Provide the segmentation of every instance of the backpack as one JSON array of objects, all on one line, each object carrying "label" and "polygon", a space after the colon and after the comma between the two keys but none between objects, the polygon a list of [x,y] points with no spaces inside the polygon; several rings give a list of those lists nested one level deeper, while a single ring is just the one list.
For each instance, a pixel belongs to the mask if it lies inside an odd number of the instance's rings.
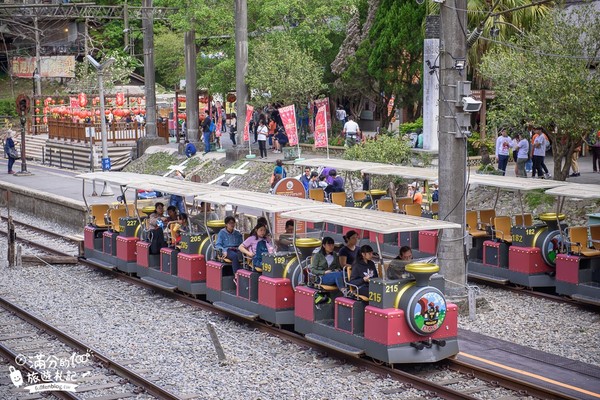
[{"label": "backpack", "polygon": [[211,120],[211,123],[209,127],[210,134],[215,133],[216,129],[216,125],[213,120],[212,122]]}]

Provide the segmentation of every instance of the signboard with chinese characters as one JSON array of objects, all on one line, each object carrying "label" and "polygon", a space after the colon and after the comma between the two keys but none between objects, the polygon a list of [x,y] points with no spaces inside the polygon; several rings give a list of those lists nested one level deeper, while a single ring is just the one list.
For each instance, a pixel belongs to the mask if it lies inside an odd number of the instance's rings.
[{"label": "signboard with chinese characters", "polygon": [[[60,77],[75,78],[75,56],[49,56],[40,58],[40,68],[39,75],[43,78],[53,78]],[[26,78],[33,78],[33,75],[36,68],[35,57],[13,57],[11,61],[11,75],[15,77]]]}]

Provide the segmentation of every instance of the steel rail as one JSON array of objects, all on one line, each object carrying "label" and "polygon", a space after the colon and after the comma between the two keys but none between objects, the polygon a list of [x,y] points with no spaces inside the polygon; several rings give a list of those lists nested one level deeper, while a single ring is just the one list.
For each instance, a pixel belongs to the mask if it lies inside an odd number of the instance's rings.
[{"label": "steel rail", "polygon": [[[231,315],[225,311],[213,307],[210,302],[198,299],[185,294],[162,289],[144,281],[115,270],[108,270],[90,260],[80,259],[80,263],[102,271],[125,282],[134,283],[139,286],[155,291],[184,303],[209,312],[218,314],[247,325],[253,328],[307,348],[316,348],[358,367],[365,368],[374,373],[384,376],[390,375],[404,384],[403,388],[415,388],[446,399],[477,399],[471,396],[394,368],[376,363],[365,358],[353,357],[328,347],[307,341],[303,336],[294,332],[267,325],[263,322],[248,320],[241,317]],[[528,393],[544,398],[563,398],[572,399],[564,394],[526,382],[497,373],[461,360],[461,361],[451,358],[445,361],[452,364],[454,369],[461,373],[470,374],[477,372],[476,377],[493,384],[523,393]],[[49,251],[58,255],[66,255],[61,252],[51,248]],[[34,246],[39,246],[36,242],[28,242]],[[556,301],[560,301],[559,297]]]},{"label": "steel rail", "polygon": [[[14,352],[4,345],[5,344],[0,343],[0,355],[7,360],[11,364],[14,366],[24,370],[29,373],[41,375],[41,371],[26,364],[21,365],[17,365],[15,360],[18,354]],[[81,400],[81,398],[70,392],[56,391],[52,391],[51,395],[57,398],[67,400]]]},{"label": "steel rail", "polygon": [[126,379],[132,383],[144,389],[147,393],[160,399],[171,400],[181,400],[181,398],[136,373],[97,350],[92,348],[70,335],[64,332],[38,317],[30,313],[2,297],[0,297],[0,306],[4,308],[30,324],[57,337],[62,342],[74,348],[85,352],[89,351],[96,360],[107,368],[113,371],[118,375]]},{"label": "steel rail", "polygon": [[521,392],[525,396],[532,396],[545,399],[551,399],[578,400],[579,397],[570,396],[547,387],[542,386],[505,375],[465,361],[451,358],[447,360],[451,369],[468,374],[474,374],[476,378],[489,382],[495,383],[503,387]]}]

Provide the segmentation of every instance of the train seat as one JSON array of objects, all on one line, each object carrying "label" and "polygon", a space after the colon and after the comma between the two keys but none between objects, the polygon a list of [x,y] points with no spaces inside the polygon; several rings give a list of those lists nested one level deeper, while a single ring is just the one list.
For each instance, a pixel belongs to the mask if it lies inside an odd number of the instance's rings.
[{"label": "train seat", "polygon": [[89,207],[89,214],[91,219],[91,223],[100,228],[105,228],[109,226],[105,220],[105,216],[109,209],[109,204],[94,204]]},{"label": "train seat", "polygon": [[477,215],[477,211],[472,210],[466,212],[466,220],[467,230],[469,234],[473,237],[485,237],[489,234],[484,230],[479,229],[478,226]]},{"label": "train seat", "polygon": [[479,229],[481,229],[485,230],[488,226],[492,226],[494,223],[494,219],[496,216],[495,210],[493,209],[482,209],[484,210],[479,210]]},{"label": "train seat", "polygon": [[430,211],[433,213],[439,213],[439,202],[432,202],[430,205]]},{"label": "train seat", "polygon": [[600,256],[600,250],[596,249],[590,249],[588,246],[588,226],[575,226],[569,228],[569,242],[572,253],[589,257],[595,257]]},{"label": "train seat", "polygon": [[367,196],[367,192],[365,191],[355,191],[353,194],[353,200],[356,201],[363,201],[365,200]]},{"label": "train seat", "polygon": [[121,208],[114,208],[109,210],[109,216],[111,229],[116,232],[120,232],[124,229],[120,225],[120,218],[128,216],[127,215],[127,209],[123,207]]},{"label": "train seat", "polygon": [[501,240],[508,243],[512,243],[511,224],[511,218],[508,216],[500,216],[493,219],[494,223],[493,228],[494,238]]},{"label": "train seat", "polygon": [[394,212],[394,207],[392,199],[381,199],[377,200],[377,208],[379,211],[388,212]]},{"label": "train seat", "polygon": [[331,203],[336,204],[342,206],[342,207],[346,205],[346,193],[344,192],[333,192],[335,193],[331,193]]},{"label": "train seat", "polygon": [[592,247],[594,247],[596,250],[600,250],[600,225],[591,225],[589,228]]},{"label": "train seat", "polygon": [[325,200],[325,195],[323,189],[319,188],[315,188],[317,189],[310,189],[309,192],[309,198],[316,201],[324,202]]},{"label": "train seat", "polygon": [[422,214],[421,204],[415,203],[413,204],[405,205],[405,211],[407,215],[415,216],[419,216],[419,218]]},{"label": "train seat", "polygon": [[397,204],[400,211],[404,212],[405,206],[413,204],[413,198],[411,197],[403,197],[398,199],[397,200]]},{"label": "train seat", "polygon": [[531,213],[526,213],[524,214],[518,214],[514,216],[515,220],[515,226],[532,226],[533,224],[533,217]]}]

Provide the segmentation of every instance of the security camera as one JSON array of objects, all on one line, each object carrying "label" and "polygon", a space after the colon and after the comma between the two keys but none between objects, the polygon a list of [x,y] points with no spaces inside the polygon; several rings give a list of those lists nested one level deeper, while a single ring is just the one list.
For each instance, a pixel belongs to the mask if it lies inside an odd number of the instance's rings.
[{"label": "security camera", "polygon": [[477,112],[481,109],[482,103],[481,101],[477,100],[472,97],[467,96],[462,98],[462,103],[463,111],[466,112],[471,112],[469,113]]}]

